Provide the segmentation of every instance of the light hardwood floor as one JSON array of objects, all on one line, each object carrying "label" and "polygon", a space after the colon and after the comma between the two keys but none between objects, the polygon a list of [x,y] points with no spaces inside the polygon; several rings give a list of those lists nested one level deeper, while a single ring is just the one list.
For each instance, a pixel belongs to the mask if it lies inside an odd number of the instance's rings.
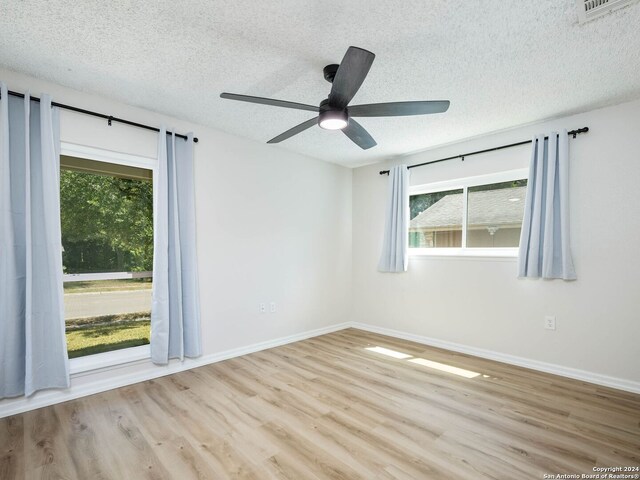
[{"label": "light hardwood floor", "polygon": [[[544,474],[571,473],[593,473],[593,467],[640,466],[640,396],[357,330],[349,329],[4,419],[0,419],[0,479],[214,479],[237,478],[274,479],[542,479]],[[417,357],[481,373],[472,379],[410,362]],[[365,349],[378,346],[412,356],[402,360]]]}]

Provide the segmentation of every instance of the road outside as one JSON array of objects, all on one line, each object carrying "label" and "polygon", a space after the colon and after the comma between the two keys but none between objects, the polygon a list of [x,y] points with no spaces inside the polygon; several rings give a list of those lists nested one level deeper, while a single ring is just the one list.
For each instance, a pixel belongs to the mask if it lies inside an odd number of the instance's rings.
[{"label": "road outside", "polygon": [[149,311],[151,310],[151,289],[138,290],[85,293],[70,293],[64,295],[65,315],[65,319],[102,316]]}]

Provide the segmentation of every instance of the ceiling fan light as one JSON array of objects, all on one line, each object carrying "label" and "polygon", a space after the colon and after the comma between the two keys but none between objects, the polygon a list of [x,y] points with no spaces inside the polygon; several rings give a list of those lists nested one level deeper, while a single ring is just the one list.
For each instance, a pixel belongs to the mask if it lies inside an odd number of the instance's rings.
[{"label": "ceiling fan light", "polygon": [[325,111],[320,113],[318,120],[318,123],[321,128],[329,130],[338,130],[346,128],[348,124],[348,117],[346,111]]},{"label": "ceiling fan light", "polygon": [[320,127],[321,127],[328,130],[337,130],[345,128],[348,124],[348,122],[344,120],[340,119],[326,119],[320,122]]}]

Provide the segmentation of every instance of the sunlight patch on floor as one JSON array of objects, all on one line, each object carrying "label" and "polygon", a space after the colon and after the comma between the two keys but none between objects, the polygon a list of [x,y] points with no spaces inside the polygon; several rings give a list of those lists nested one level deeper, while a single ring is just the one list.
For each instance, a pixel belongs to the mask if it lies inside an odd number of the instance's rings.
[{"label": "sunlight patch on floor", "polygon": [[405,359],[410,358],[413,356],[404,353],[389,349],[382,347],[377,346],[375,347],[367,347],[366,350],[381,354],[395,358],[400,359]]},{"label": "sunlight patch on floor", "polygon": [[431,368],[461,376],[467,378],[474,378],[482,374],[471,371],[464,369],[436,362],[421,358],[413,358],[407,361],[417,364]]},{"label": "sunlight patch on floor", "polygon": [[[402,360],[406,360],[412,363],[445,372],[468,378],[474,378],[480,376],[480,373],[456,367],[422,358],[413,357],[413,355],[378,346],[373,347],[365,347],[365,349],[371,352],[377,353],[394,358]],[[483,375],[483,377],[488,378],[488,375]]]}]

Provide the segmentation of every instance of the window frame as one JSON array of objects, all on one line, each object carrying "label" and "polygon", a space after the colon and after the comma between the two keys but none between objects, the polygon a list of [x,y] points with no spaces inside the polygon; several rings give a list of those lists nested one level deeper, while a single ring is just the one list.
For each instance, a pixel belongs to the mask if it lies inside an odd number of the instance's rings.
[{"label": "window frame", "polygon": [[[69,359],[69,370],[71,375],[80,376],[84,373],[121,365],[147,361],[151,358],[150,345],[143,345]],[[65,142],[61,142],[60,154],[75,157],[102,162],[152,170],[152,183],[156,180],[158,163],[157,158],[147,157],[99,148]],[[154,188],[154,200],[156,194]]]},{"label": "window frame", "polygon": [[463,189],[462,236],[462,246],[447,248],[408,248],[409,257],[482,257],[514,259],[518,256],[518,247],[504,247],[500,248],[482,247],[467,247],[468,188],[472,187],[523,179],[528,179],[529,173],[528,167],[475,176],[411,186],[409,188],[409,197],[416,195],[459,189]]}]

